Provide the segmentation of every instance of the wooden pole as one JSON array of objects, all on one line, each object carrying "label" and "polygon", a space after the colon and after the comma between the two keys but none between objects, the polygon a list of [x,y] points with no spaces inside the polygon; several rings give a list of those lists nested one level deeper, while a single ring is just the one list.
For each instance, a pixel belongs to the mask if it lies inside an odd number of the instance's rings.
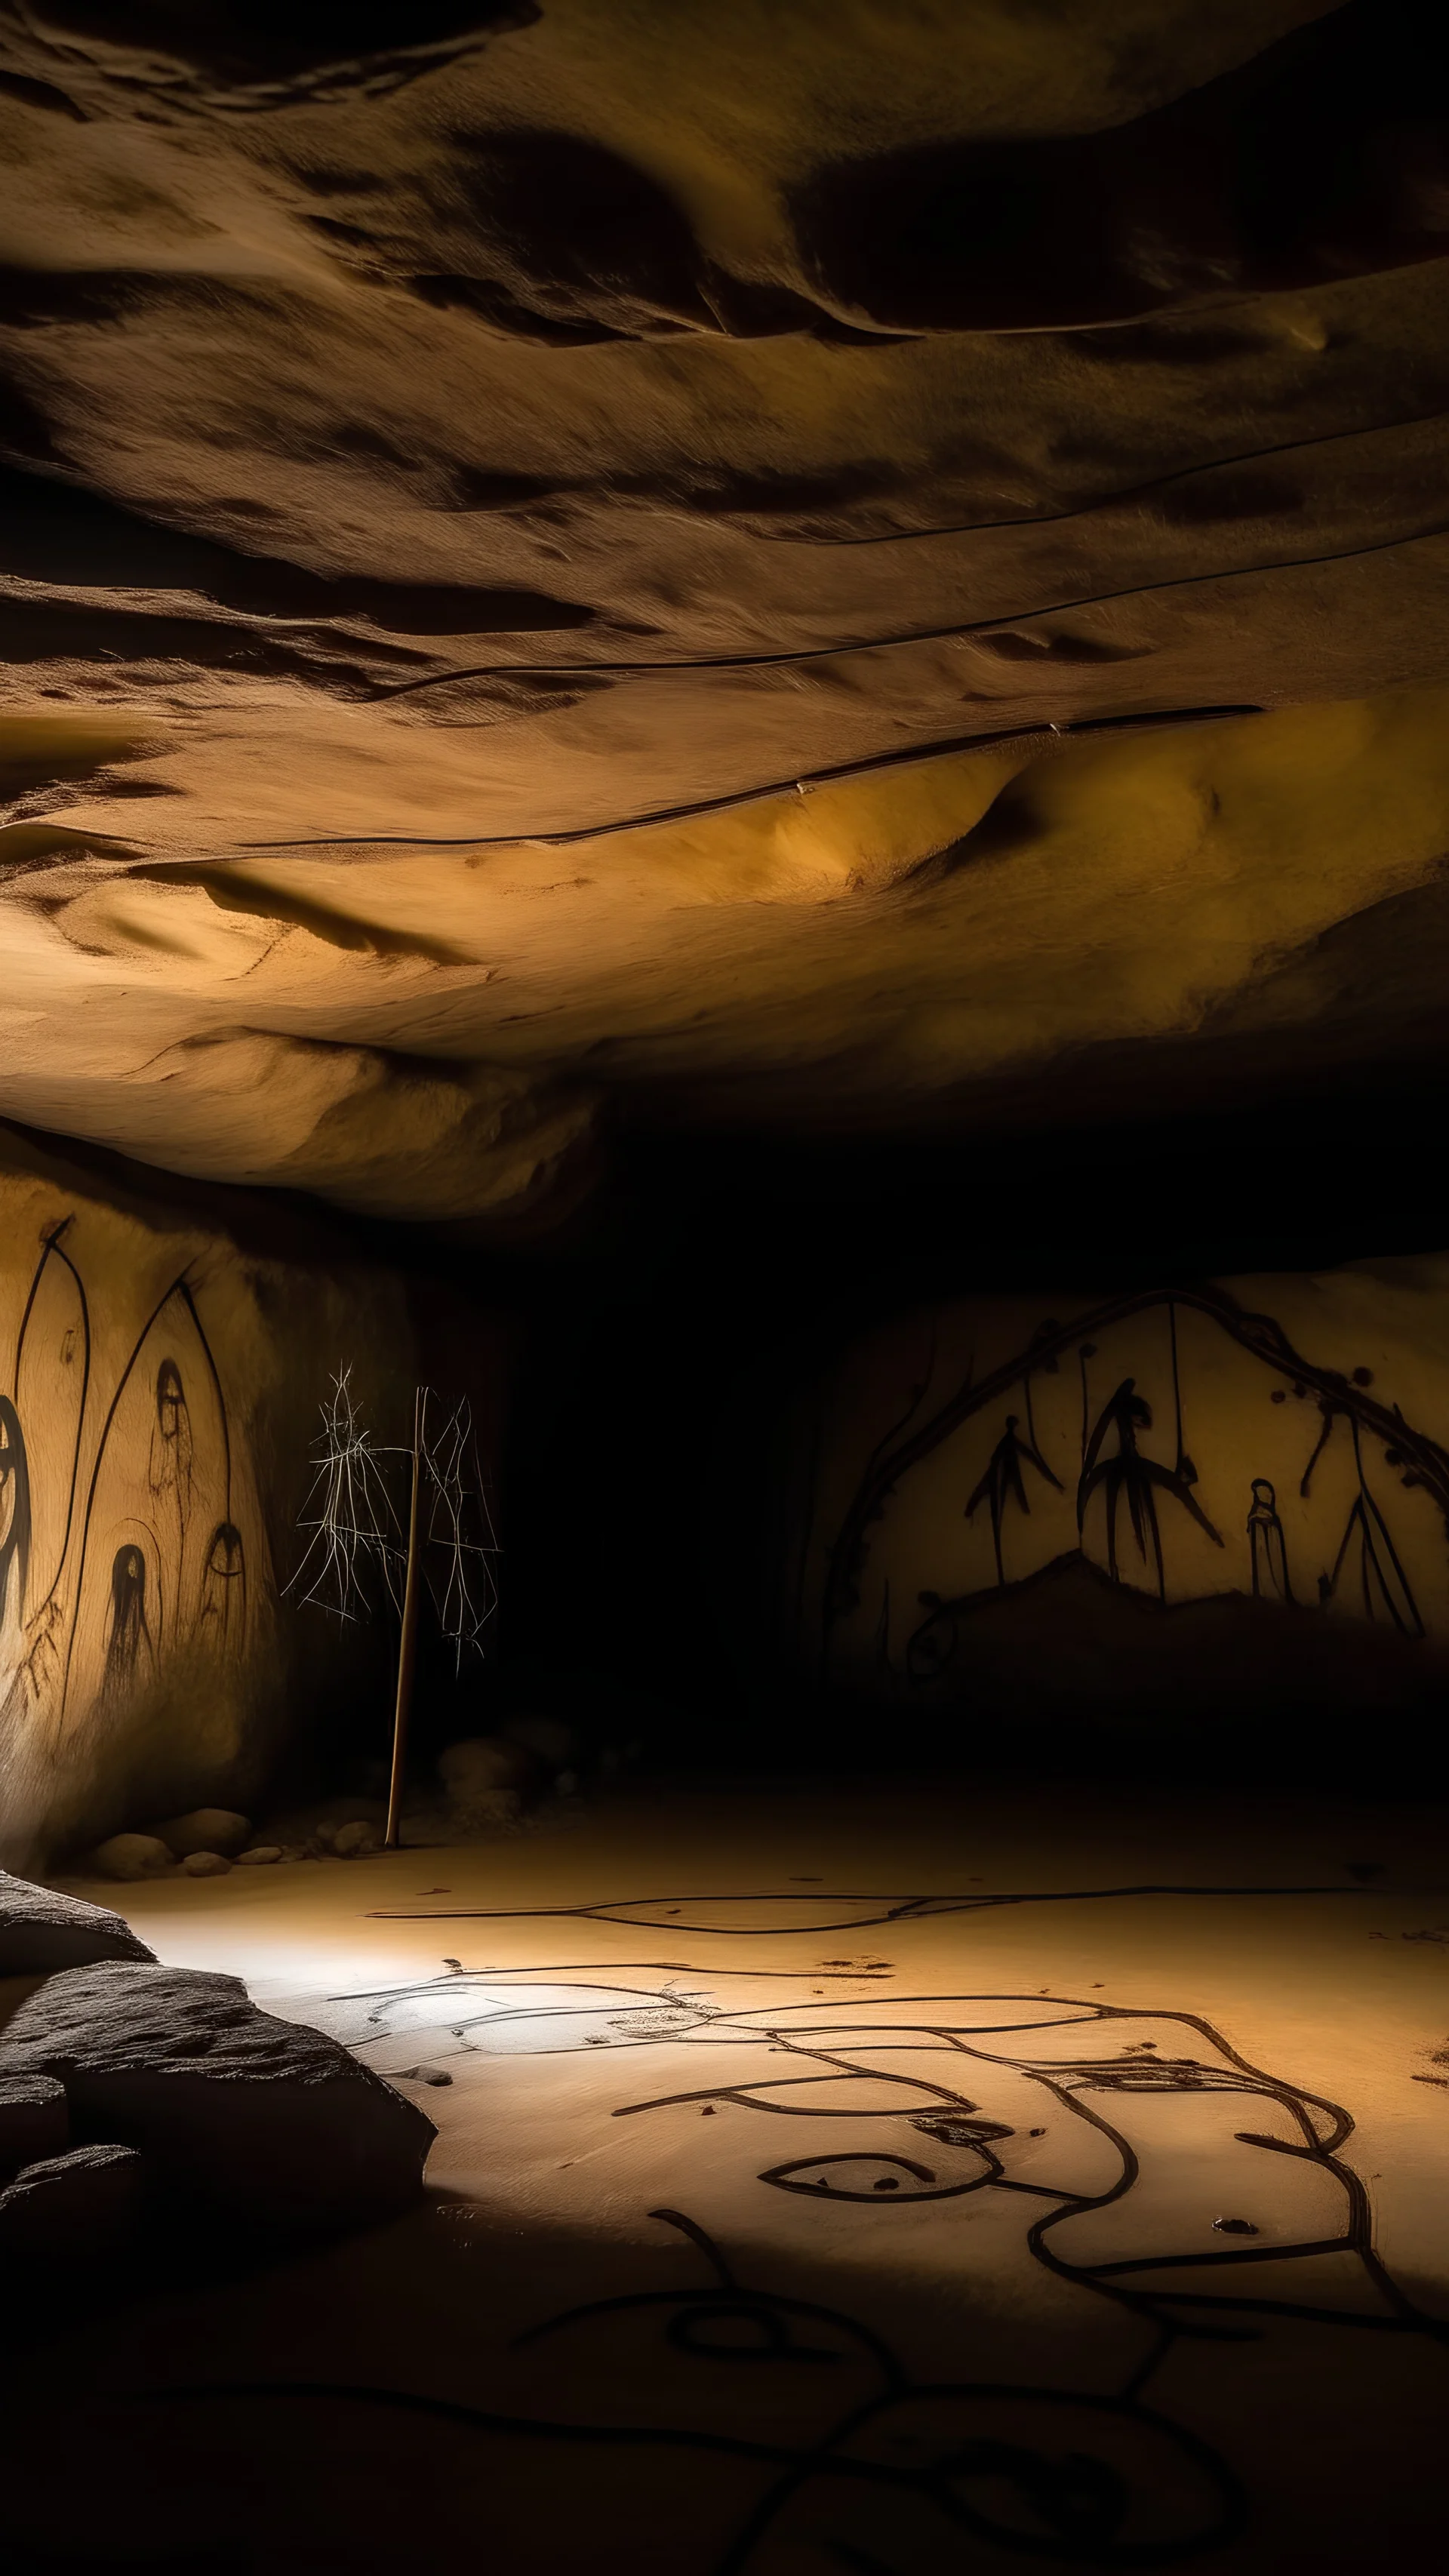
[{"label": "wooden pole", "polygon": [[390,1782],[385,1847],[393,1850],[399,1846],[407,1735],[414,1674],[420,1592],[419,1516],[423,1463],[423,1433],[426,1390],[420,1386],[415,1389],[415,1412],[407,1554],[400,1636]]}]

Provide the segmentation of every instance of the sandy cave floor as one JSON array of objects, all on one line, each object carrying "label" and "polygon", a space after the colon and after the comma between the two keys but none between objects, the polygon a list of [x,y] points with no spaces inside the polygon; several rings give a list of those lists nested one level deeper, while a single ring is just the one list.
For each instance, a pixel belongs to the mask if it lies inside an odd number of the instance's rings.
[{"label": "sandy cave floor", "polygon": [[24,2319],[1,2435],[8,2544],[35,2568],[597,2571],[597,2576],[912,2576],[1035,2564],[1339,2570],[1420,2566],[1443,2524],[1443,2424],[1449,2389],[1449,2064],[1449,1870],[1437,1811],[1300,1803],[1222,1785],[1192,1798],[928,1786],[635,1786],[562,1829],[502,1842],[125,1890],[124,1910],[165,1961],[239,1971],[262,2006],[326,2026],[421,2099],[440,2127],[424,2206],[380,2233],[270,2262],[141,2281],[71,2314]]}]

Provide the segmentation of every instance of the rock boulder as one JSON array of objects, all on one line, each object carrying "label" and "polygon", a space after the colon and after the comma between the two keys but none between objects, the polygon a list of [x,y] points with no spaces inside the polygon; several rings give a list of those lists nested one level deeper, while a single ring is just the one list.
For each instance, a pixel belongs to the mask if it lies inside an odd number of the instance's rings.
[{"label": "rock boulder", "polygon": [[128,2146],[89,2144],[26,2166],[0,2195],[0,2256],[73,2264],[113,2253],[132,2235],[142,2214],[143,2159]]},{"label": "rock boulder", "polygon": [[238,1812],[213,1807],[202,1808],[163,1820],[151,1828],[152,1833],[181,1861],[195,1854],[212,1853],[229,1857],[243,1847],[251,1832],[251,1820]]},{"label": "rock boulder", "polygon": [[70,2142],[68,2106],[63,2086],[51,2077],[36,2075],[0,2081],[0,2181],[8,2180],[24,2166],[64,2153]]},{"label": "rock boulder", "polygon": [[119,1915],[109,1910],[0,1871],[0,1975],[33,1975],[85,1966],[109,1959],[149,1961],[155,1956]]},{"label": "rock boulder", "polygon": [[97,1847],[93,1856],[95,1866],[103,1876],[122,1881],[138,1881],[164,1874],[173,1866],[175,1856],[171,1848],[156,1835],[122,1832],[109,1838]]},{"label": "rock boulder", "polygon": [[390,2217],[416,2197],[435,2129],[424,2114],[327,2036],[264,2013],[252,2004],[241,1981],[227,1975],[116,1961],[55,1976],[21,2004],[0,2036],[0,2080],[48,2075],[65,2085],[73,2133],[80,2141],[121,2142],[140,2151],[162,2197],[203,2205],[257,2232],[367,2225]]}]

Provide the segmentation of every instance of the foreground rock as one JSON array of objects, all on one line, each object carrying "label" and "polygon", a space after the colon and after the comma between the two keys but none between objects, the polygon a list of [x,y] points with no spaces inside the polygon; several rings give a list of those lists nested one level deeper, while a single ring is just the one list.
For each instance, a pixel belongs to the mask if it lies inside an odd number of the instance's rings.
[{"label": "foreground rock", "polygon": [[0,2081],[0,2182],[9,2179],[23,2167],[63,2153],[70,2144],[69,2113],[63,2086],[44,2074]]},{"label": "foreground rock", "polygon": [[0,2257],[74,2263],[117,2252],[135,2232],[142,2216],[144,2171],[142,2158],[130,2147],[110,2144],[83,2146],[27,2166],[0,2195]]},{"label": "foreground rock", "polygon": [[276,2019],[253,2006],[241,1981],[230,1976],[119,1961],[58,1975],[22,2003],[0,2037],[0,2081],[46,2075],[64,2083],[74,2135],[84,2141],[121,2142],[140,2151],[162,2200],[191,2200],[257,2231],[363,2226],[391,2217],[417,2195],[435,2128],[423,2113],[322,2033]]},{"label": "foreground rock", "polygon": [[79,1967],[109,1959],[152,1960],[154,1955],[119,1915],[110,1910],[0,1872],[0,1975],[33,1975]]}]

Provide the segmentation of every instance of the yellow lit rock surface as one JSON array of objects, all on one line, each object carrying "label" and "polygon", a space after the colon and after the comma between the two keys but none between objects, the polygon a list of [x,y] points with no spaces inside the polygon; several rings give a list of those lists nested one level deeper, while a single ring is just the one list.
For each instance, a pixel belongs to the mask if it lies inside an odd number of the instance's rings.
[{"label": "yellow lit rock surface", "polygon": [[526,1209],[573,1170],[599,1103],[611,1095],[778,1127],[882,1126],[950,1113],[978,1125],[1037,1112],[1116,1114],[1364,1058],[1411,1065],[1430,1049],[1446,923],[1441,864],[1449,832],[1449,698],[1428,689],[1066,749],[965,754],[556,848],[362,849],[161,858],[126,865],[69,841],[13,876],[5,1108],[200,1176],[299,1186],[375,1214],[460,1218]]},{"label": "yellow lit rock surface", "polygon": [[[0,15],[0,780],[6,983],[0,1009],[0,1111],[196,1175],[298,1187],[371,1214],[531,1223],[581,1186],[600,1114],[822,1125],[1063,1116],[1371,1065],[1438,1063],[1449,631],[1444,178],[1424,8],[1188,7],[1160,0],[1035,9],[917,0],[719,12],[644,0],[365,10],[346,30],[225,10],[39,0]],[[1159,732],[1141,724],[1246,708],[1264,713]]]}]

